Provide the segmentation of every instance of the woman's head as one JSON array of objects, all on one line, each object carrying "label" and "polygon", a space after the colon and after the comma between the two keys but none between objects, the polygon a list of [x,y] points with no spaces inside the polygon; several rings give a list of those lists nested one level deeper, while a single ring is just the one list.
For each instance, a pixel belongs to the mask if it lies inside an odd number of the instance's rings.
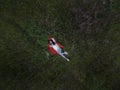
[{"label": "woman's head", "polygon": [[52,44],[55,45],[55,42],[51,39],[52,40],[48,40],[48,42],[51,46]]}]

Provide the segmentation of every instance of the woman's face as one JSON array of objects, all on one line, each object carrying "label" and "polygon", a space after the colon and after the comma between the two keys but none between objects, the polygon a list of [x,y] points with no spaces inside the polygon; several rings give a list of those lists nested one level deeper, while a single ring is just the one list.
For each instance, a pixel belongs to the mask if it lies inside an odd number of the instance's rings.
[{"label": "woman's face", "polygon": [[49,41],[50,44],[52,44],[52,41]]}]

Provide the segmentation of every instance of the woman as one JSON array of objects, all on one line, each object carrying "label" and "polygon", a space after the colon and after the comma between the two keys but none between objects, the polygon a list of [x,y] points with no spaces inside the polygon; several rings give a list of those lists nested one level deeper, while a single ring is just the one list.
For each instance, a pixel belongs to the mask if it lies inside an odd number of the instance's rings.
[{"label": "woman", "polygon": [[65,55],[69,55],[68,54],[67,52],[62,50],[62,49],[64,46],[56,42],[56,41],[53,37],[49,36],[48,39],[48,51],[55,55],[60,55],[61,56],[68,61],[69,61],[69,57],[68,59]]}]

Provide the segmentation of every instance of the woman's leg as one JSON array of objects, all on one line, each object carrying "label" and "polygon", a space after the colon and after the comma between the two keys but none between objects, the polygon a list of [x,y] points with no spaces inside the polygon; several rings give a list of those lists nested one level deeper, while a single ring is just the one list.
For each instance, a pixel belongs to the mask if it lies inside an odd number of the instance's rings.
[{"label": "woman's leg", "polygon": [[58,48],[57,50],[58,54],[68,61],[70,60],[64,55],[66,55],[69,53],[63,51],[61,48]]},{"label": "woman's leg", "polygon": [[61,56],[68,61],[70,60],[66,57],[65,56],[63,53],[58,54]]}]

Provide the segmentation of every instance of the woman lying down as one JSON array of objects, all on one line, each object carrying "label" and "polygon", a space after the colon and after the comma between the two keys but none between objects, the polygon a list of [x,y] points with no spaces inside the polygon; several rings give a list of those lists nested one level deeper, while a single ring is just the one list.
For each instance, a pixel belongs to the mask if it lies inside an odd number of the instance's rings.
[{"label": "woman lying down", "polygon": [[62,50],[62,49],[64,46],[57,42],[56,41],[53,37],[49,36],[48,39],[48,51],[53,54],[56,55],[60,55],[61,56],[68,61],[69,61],[69,58],[65,56],[69,54],[67,52]]}]

